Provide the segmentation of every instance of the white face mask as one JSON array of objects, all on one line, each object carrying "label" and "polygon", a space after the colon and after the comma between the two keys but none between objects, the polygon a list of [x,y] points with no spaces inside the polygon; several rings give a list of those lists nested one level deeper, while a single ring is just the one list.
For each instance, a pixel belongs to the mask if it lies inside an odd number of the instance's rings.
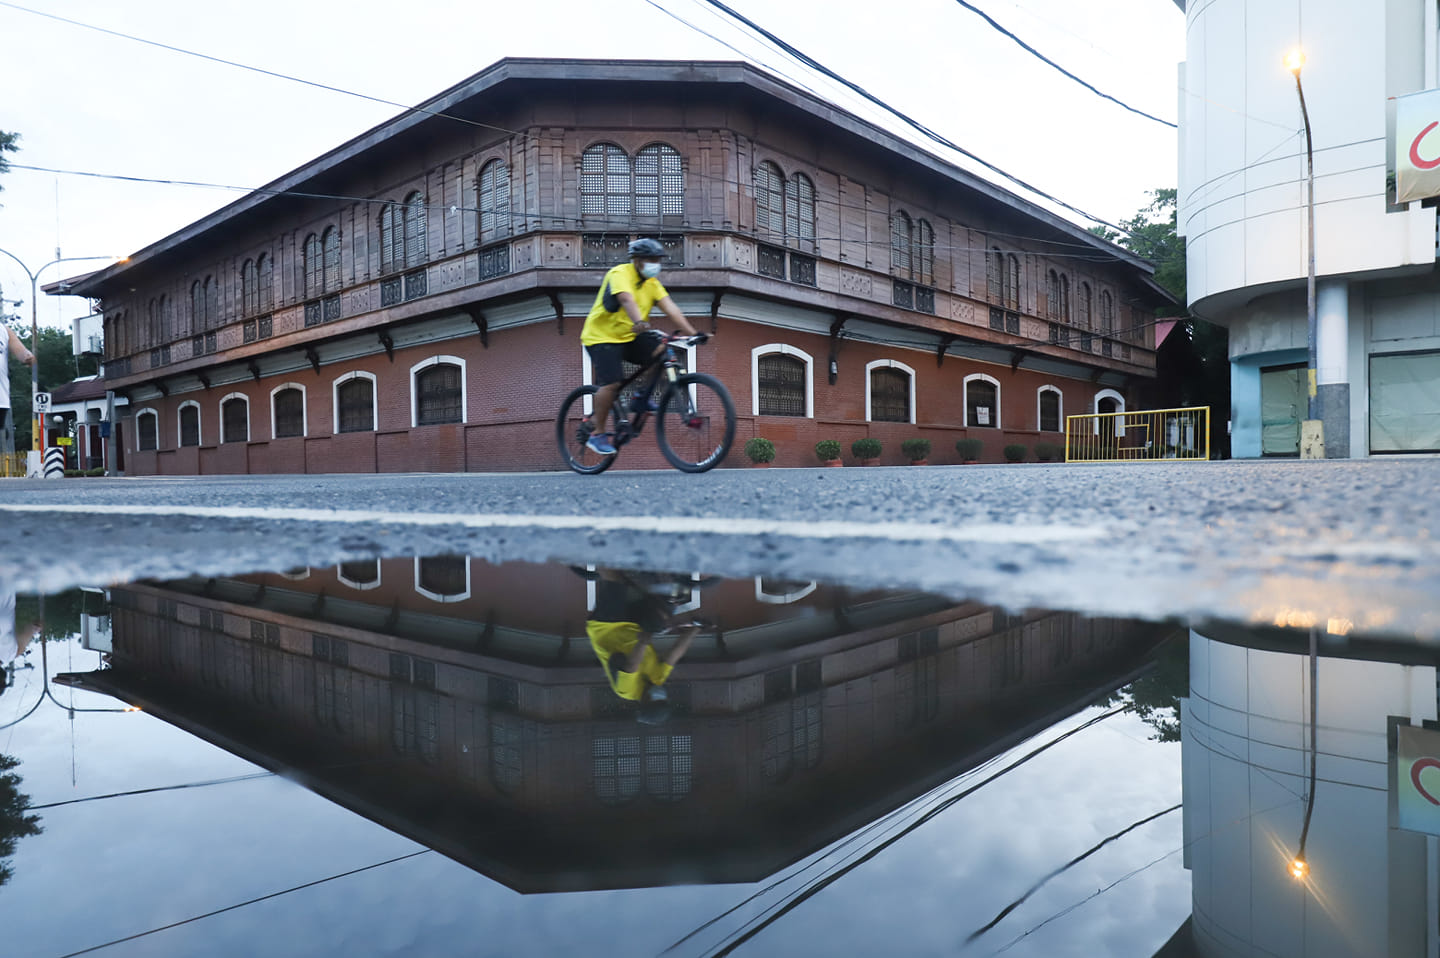
[{"label": "white face mask", "polygon": [[657,278],[661,271],[661,264],[657,262],[652,263],[645,263],[640,265],[639,270],[640,275],[646,279]]}]

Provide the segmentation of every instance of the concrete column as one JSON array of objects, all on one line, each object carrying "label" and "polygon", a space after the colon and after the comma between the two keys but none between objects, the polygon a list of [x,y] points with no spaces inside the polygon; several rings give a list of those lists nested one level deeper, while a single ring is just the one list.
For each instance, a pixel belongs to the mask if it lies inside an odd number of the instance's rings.
[{"label": "concrete column", "polygon": [[1348,282],[1341,280],[1325,280],[1318,283],[1316,304],[1317,320],[1316,368],[1318,416],[1323,423],[1326,459],[1350,458],[1350,414]]}]

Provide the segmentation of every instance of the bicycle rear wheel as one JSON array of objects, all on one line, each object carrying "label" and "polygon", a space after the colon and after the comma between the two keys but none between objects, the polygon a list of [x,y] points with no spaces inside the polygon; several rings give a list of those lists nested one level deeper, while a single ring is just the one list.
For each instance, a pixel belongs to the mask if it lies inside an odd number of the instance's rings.
[{"label": "bicycle rear wheel", "polygon": [[662,395],[655,421],[657,444],[670,465],[682,471],[696,473],[707,471],[722,462],[729,451],[734,439],[736,416],[733,401],[722,383],[707,374],[693,373],[680,376]]},{"label": "bicycle rear wheel", "polygon": [[[617,456],[602,456],[588,449],[586,443],[590,434],[584,427],[588,399],[597,391],[597,387],[591,385],[580,387],[571,392],[563,402],[556,420],[556,440],[562,458],[570,469],[582,474],[595,474],[605,471],[613,464]],[[614,432],[615,415],[612,407],[608,426],[604,431]]]}]

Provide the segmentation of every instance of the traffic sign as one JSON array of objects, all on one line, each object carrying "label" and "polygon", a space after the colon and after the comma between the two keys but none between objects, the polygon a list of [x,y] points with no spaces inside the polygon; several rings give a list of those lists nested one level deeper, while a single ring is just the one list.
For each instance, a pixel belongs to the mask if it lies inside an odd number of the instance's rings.
[{"label": "traffic sign", "polygon": [[47,392],[36,392],[34,399],[34,405],[35,411],[43,413],[49,410],[51,403],[51,394]]},{"label": "traffic sign", "polygon": [[74,441],[73,437],[59,437],[54,440],[58,446],[72,446]]}]

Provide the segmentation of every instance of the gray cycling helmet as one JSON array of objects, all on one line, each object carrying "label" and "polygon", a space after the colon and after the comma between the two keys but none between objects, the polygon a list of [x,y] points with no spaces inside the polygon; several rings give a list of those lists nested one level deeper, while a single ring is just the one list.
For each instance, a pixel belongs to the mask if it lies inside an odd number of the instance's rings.
[{"label": "gray cycling helmet", "polygon": [[629,257],[666,257],[665,249],[660,242],[650,238],[640,238],[631,242],[628,246]]}]

